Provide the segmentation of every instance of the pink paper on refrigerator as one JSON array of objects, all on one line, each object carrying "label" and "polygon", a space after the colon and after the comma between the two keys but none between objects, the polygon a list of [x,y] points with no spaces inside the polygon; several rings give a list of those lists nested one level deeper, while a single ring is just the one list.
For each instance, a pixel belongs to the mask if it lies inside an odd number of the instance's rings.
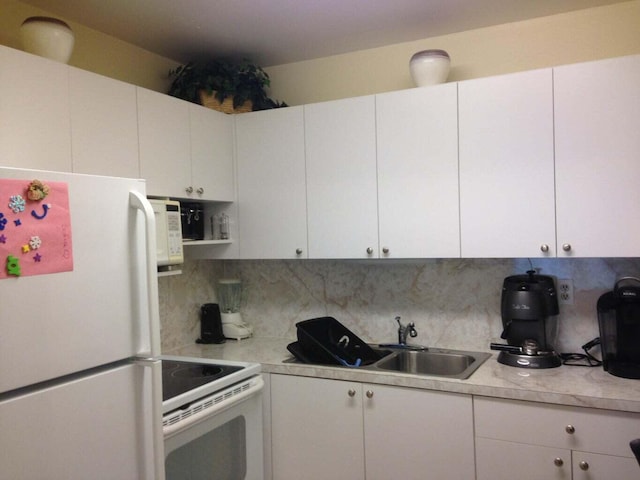
[{"label": "pink paper on refrigerator", "polygon": [[73,270],[72,232],[69,208],[69,196],[68,185],[63,182],[49,182],[45,179],[37,180],[0,179],[0,260],[2,264],[0,270],[0,279],[14,278],[25,276],[48,274]]}]

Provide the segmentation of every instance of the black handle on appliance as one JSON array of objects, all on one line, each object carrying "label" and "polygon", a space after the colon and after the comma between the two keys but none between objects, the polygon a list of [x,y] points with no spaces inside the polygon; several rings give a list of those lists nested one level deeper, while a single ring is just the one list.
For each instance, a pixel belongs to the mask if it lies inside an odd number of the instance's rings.
[{"label": "black handle on appliance", "polygon": [[510,353],[520,354],[523,352],[522,347],[510,345],[494,343],[490,343],[490,349],[493,350],[506,351]]}]

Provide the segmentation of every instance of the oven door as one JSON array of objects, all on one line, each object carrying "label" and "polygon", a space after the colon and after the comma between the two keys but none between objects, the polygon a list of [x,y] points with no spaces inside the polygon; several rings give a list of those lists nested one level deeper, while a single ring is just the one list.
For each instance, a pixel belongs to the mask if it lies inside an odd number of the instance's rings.
[{"label": "oven door", "polygon": [[[264,476],[262,420],[262,391],[264,383],[260,375],[252,378],[249,387],[246,382],[230,387],[191,404],[192,412],[184,414],[186,418],[177,420],[169,425],[165,421],[165,467],[167,480],[262,480]],[[165,419],[181,415],[190,409],[180,409],[165,415]]]}]

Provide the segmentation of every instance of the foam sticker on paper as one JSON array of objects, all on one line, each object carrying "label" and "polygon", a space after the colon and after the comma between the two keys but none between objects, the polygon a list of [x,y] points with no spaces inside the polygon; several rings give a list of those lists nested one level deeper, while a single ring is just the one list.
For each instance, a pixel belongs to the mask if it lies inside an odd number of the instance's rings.
[{"label": "foam sticker on paper", "polygon": [[72,233],[69,206],[68,184],[61,182],[51,182],[34,180],[0,179],[0,279],[73,271]]}]

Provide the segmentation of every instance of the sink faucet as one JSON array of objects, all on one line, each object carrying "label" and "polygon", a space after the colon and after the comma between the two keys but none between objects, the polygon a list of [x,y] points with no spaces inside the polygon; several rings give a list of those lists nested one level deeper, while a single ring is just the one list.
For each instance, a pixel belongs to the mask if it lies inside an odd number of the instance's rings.
[{"label": "sink faucet", "polygon": [[411,322],[404,326],[401,322],[401,317],[396,315],[395,319],[399,325],[398,332],[398,345],[406,345],[407,335],[414,339],[418,333],[415,328],[415,323]]}]

